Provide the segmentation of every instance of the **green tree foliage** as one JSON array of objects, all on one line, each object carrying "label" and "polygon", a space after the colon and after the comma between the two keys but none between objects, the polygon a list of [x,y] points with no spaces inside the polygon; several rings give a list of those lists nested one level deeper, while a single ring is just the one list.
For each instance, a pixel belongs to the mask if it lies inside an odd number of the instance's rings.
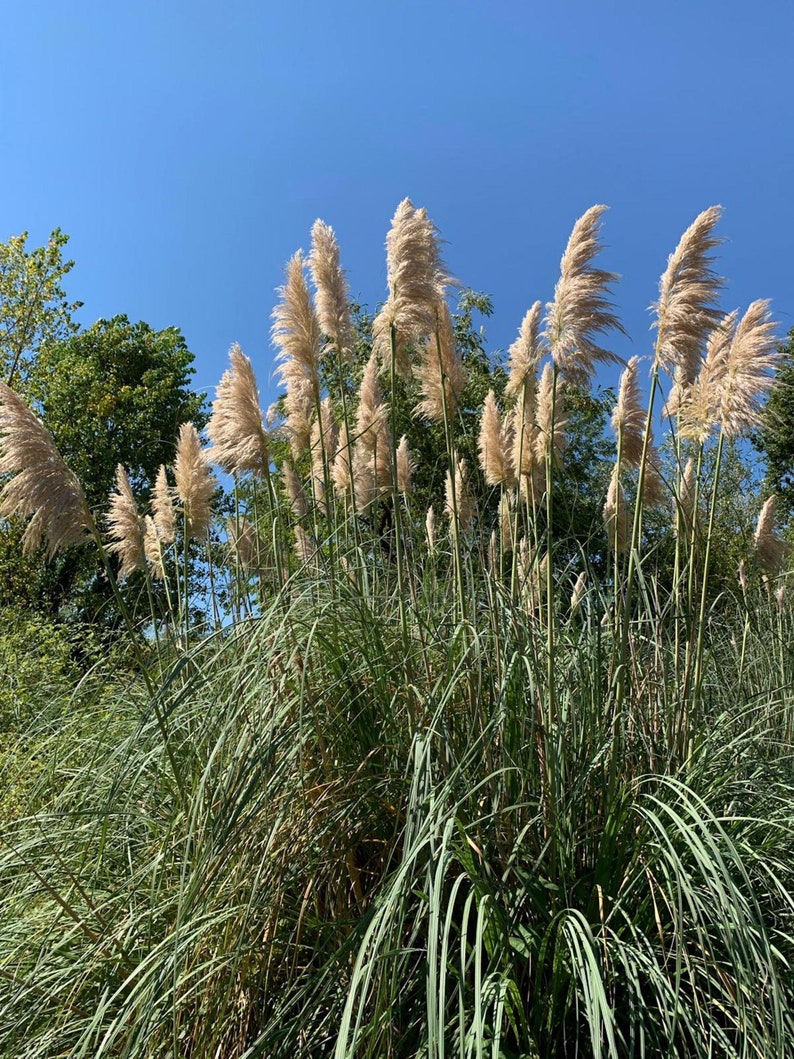
[{"label": "green tree foliage", "polygon": [[73,261],[63,261],[62,251],[69,238],[57,227],[52,233],[46,246],[27,250],[27,232],[11,237],[7,243],[0,243],[0,378],[17,386],[25,382],[41,344],[63,340],[78,330],[71,313],[81,306],[82,302],[69,302],[60,284],[74,265]]},{"label": "green tree foliage", "polygon": [[782,347],[783,359],[778,371],[776,385],[769,397],[761,429],[754,440],[757,447],[766,459],[767,465],[766,487],[769,492],[777,493],[778,499],[778,511],[782,517],[791,517],[794,512],[794,327],[789,333],[787,344]]},{"label": "green tree foliage", "polygon": [[121,314],[109,320],[99,320],[88,329],[60,343],[48,343],[41,348],[27,388],[66,462],[78,475],[92,507],[103,509],[114,481],[116,465],[123,463],[133,482],[144,488],[154,477],[160,464],[171,462],[180,423],[191,419],[200,429],[206,420],[203,410],[204,395],[195,393],[190,386],[193,357],[180,331],[173,326],[157,332],[145,322],[132,323]]}]

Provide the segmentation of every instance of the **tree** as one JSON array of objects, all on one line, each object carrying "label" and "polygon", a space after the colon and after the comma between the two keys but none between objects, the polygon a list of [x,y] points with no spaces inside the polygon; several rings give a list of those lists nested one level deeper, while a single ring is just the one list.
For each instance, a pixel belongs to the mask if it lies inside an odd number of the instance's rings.
[{"label": "tree", "polygon": [[78,330],[70,315],[83,304],[68,301],[60,283],[74,265],[73,261],[63,261],[62,251],[69,238],[57,227],[52,233],[46,246],[27,251],[26,246],[28,232],[12,237],[5,243],[0,243],[0,377],[10,385],[24,385],[41,344],[61,341]]}]

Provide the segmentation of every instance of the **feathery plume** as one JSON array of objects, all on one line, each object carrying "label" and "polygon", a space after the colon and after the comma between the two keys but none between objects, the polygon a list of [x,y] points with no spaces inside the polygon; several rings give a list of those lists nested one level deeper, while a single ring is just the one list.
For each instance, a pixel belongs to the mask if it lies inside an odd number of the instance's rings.
[{"label": "feathery plume", "polygon": [[505,483],[510,476],[509,457],[505,450],[503,428],[493,389],[486,396],[483,406],[478,444],[480,465],[484,473],[486,483],[493,486]]},{"label": "feathery plume", "polygon": [[445,402],[448,416],[452,415],[457,401],[465,387],[466,377],[461,358],[457,350],[452,317],[447,303],[442,301],[439,305],[437,327],[423,345],[420,360],[413,373],[419,382],[422,398],[416,408],[416,414],[436,422],[443,422]]},{"label": "feathery plume", "polygon": [[340,430],[337,450],[331,466],[331,475],[337,495],[341,500],[346,497],[350,488],[351,478],[351,449],[350,436],[347,424],[343,423]]},{"label": "feathery plume", "polygon": [[165,570],[161,539],[155,521],[151,515],[145,515],[143,521],[144,528],[143,532],[144,554],[152,577],[157,580],[165,580]]},{"label": "feathery plume", "polygon": [[542,313],[542,302],[536,301],[524,316],[517,339],[511,345],[508,352],[508,366],[509,376],[505,391],[506,396],[520,395],[526,381],[533,382],[537,366],[545,351],[540,336],[540,328]]},{"label": "feathery plume", "polygon": [[295,554],[300,561],[306,563],[312,560],[316,550],[312,540],[301,525],[295,525],[294,530],[295,542],[294,546]]},{"label": "feathery plume", "polygon": [[784,541],[777,535],[775,523],[776,511],[776,497],[774,493],[767,499],[760,512],[754,536],[755,557],[761,570],[769,578],[773,578],[779,574],[788,550]]},{"label": "feathery plume", "polygon": [[[568,422],[565,412],[563,390],[559,378],[555,389],[554,382],[554,374],[551,364],[546,363],[539,383],[536,415],[538,431],[535,444],[535,459],[544,466],[547,455],[551,449],[553,462],[558,463],[567,443],[565,432]],[[552,435],[552,418],[553,420],[553,438]]]},{"label": "feathery plume", "polygon": [[272,340],[280,348],[277,357],[279,361],[278,373],[287,390],[285,398],[286,423],[293,455],[297,459],[309,445],[311,412],[319,405],[320,387],[318,370],[320,331],[305,278],[302,253],[298,251],[289,261],[286,270],[286,283],[279,289],[280,301],[273,312]]},{"label": "feathery plume", "polygon": [[450,281],[439,252],[438,231],[424,209],[416,209],[407,197],[397,207],[386,242],[387,252],[387,276],[389,297],[373,323],[374,347],[385,366],[391,363],[391,327],[396,329],[396,371],[404,378],[410,378],[411,368],[408,346],[435,331],[439,302],[443,302],[444,288]]},{"label": "feathery plume", "polygon": [[365,451],[373,453],[377,445],[380,425],[385,423],[388,407],[383,403],[378,378],[378,364],[376,355],[373,351],[366,365],[360,388],[356,424],[356,441]]},{"label": "feathery plume", "polygon": [[468,488],[468,470],[464,459],[457,459],[455,464],[454,491],[453,490],[453,482],[449,470],[447,472],[445,490],[445,511],[453,529],[464,531],[471,525],[474,512],[473,503]]},{"label": "feathery plume", "polygon": [[744,559],[742,559],[739,564],[738,571],[738,582],[744,596],[748,595],[747,594],[749,584],[746,567],[746,563]]},{"label": "feathery plume", "polygon": [[82,488],[77,478],[60,456],[50,433],[16,393],[6,384],[0,383],[0,475],[14,475],[0,490],[0,517],[31,517],[23,537],[24,550],[29,553],[45,540],[48,556],[52,558],[58,551],[83,542],[86,533],[94,532],[95,526]]},{"label": "feathery plume", "polygon": [[119,575],[122,580],[137,570],[146,568],[146,558],[144,537],[145,527],[139,512],[126,469],[119,463],[116,472],[115,490],[110,493],[107,519],[109,536],[111,541],[108,550],[112,553],[118,555],[120,560]]},{"label": "feathery plume", "polygon": [[708,335],[705,356],[702,360],[697,377],[689,385],[681,386],[677,380],[669,398],[666,415],[678,415],[680,436],[703,444],[719,419],[720,395],[726,372],[730,351],[734,338],[738,313],[734,311],[724,316]]},{"label": "feathery plume", "polygon": [[571,614],[577,611],[585,595],[587,579],[586,570],[579,573],[572,592],[570,603]]},{"label": "feathery plume", "polygon": [[722,240],[714,235],[714,229],[721,216],[721,206],[712,206],[701,213],[683,234],[675,250],[668,259],[667,267],[660,281],[658,301],[653,306],[656,313],[655,326],[657,330],[656,362],[675,378],[677,389],[684,390],[695,380],[702,348],[709,333],[719,321],[720,317],[717,301],[724,282],[713,270],[713,251]]},{"label": "feathery plume", "polygon": [[415,461],[410,451],[407,436],[403,435],[396,450],[397,488],[399,492],[403,495],[410,493],[412,476],[415,468]]},{"label": "feathery plume", "polygon": [[268,468],[268,443],[263,424],[256,379],[250,359],[243,352],[236,342],[229,351],[231,367],[224,372],[217,388],[217,395],[207,427],[207,433],[212,445],[208,455],[228,474],[239,475],[249,472],[262,476]]},{"label": "feathery plume", "polygon": [[375,460],[375,452],[369,453],[358,444],[353,448],[352,475],[353,485],[356,508],[361,513],[365,513],[378,498],[381,491],[379,487],[377,471]]},{"label": "feathery plume", "polygon": [[160,465],[153,490],[151,505],[154,524],[160,540],[164,543],[171,543],[175,538],[175,515],[172,491],[168,483],[165,465]]},{"label": "feathery plume", "polygon": [[498,511],[501,545],[502,552],[512,549],[514,540],[513,536],[513,532],[515,504],[515,494],[512,490],[503,493],[500,499]]},{"label": "feathery plume", "polygon": [[339,246],[333,229],[318,218],[312,228],[312,246],[308,261],[309,267],[316,290],[315,299],[316,313],[320,329],[331,341],[324,351],[334,347],[345,361],[349,361],[355,344],[355,337],[350,316],[348,290],[344,272],[341,268]]},{"label": "feathery plume", "polygon": [[614,465],[603,513],[604,522],[609,541],[610,547],[619,554],[625,551],[629,531],[628,522],[628,516],[623,488],[620,482],[620,467],[618,463]]},{"label": "feathery plume", "polygon": [[[695,466],[693,458],[688,458],[685,468],[680,480],[677,495],[677,501],[684,525],[687,529],[691,528],[695,503]],[[677,527],[678,519],[674,521]]]},{"label": "feathery plume", "polygon": [[611,424],[620,441],[621,460],[626,466],[637,467],[641,464],[646,416],[642,406],[639,382],[639,357],[633,355],[621,376],[618,398],[611,420]]},{"label": "feathery plume", "polygon": [[428,539],[428,552],[435,552],[435,512],[432,503],[428,509],[428,514],[425,520],[425,532]]},{"label": "feathery plume", "polygon": [[592,207],[576,222],[561,260],[560,277],[555,288],[553,301],[547,304],[544,334],[555,364],[565,378],[575,384],[586,384],[594,371],[596,362],[616,362],[619,358],[596,343],[595,338],[613,328],[625,332],[613,310],[613,304],[609,299],[610,285],[618,279],[617,274],[594,268],[590,262],[601,250],[600,219],[607,206],[597,205]]},{"label": "feathery plume", "polygon": [[217,483],[209,465],[206,454],[202,449],[198,433],[193,423],[183,423],[180,428],[174,466],[174,475],[176,486],[176,491],[184,506],[187,532],[188,537],[199,538],[207,535],[212,517],[211,504]]},{"label": "feathery plume", "polygon": [[[520,481],[522,489],[529,487],[538,492],[535,488],[545,476],[545,458],[543,454],[543,446],[539,444],[540,433],[535,421],[537,406],[537,383],[533,378],[524,386],[520,400],[513,410],[510,425],[512,445],[512,470]],[[547,381],[551,378],[549,374]]]},{"label": "feathery plume", "polygon": [[720,421],[727,437],[734,437],[760,425],[763,399],[771,385],[772,377],[781,359],[781,353],[778,349],[774,323],[769,314],[770,301],[761,298],[751,304],[737,326],[729,351],[724,375],[721,380],[720,393]]},{"label": "feathery plume", "polygon": [[290,510],[294,517],[303,519],[308,513],[308,503],[303,488],[295,470],[291,463],[285,461],[282,468],[282,478],[287,496],[290,502]]}]

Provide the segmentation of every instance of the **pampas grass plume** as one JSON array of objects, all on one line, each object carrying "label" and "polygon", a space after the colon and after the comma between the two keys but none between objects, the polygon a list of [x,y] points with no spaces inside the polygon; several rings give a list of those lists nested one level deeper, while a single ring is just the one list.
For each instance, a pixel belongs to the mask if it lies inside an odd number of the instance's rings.
[{"label": "pampas grass plume", "polygon": [[533,381],[537,366],[544,353],[544,347],[540,338],[540,327],[542,316],[542,302],[536,301],[524,316],[518,336],[509,348],[508,357],[508,381],[504,391],[507,396],[516,396],[520,394],[526,382]]},{"label": "pampas grass plume", "polygon": [[177,494],[184,505],[187,533],[189,537],[202,538],[207,535],[212,517],[211,502],[214,495],[217,483],[209,465],[206,454],[202,449],[198,432],[192,423],[183,423],[180,428],[174,466],[174,475]]},{"label": "pampas grass plume", "polygon": [[777,535],[775,522],[776,518],[776,497],[774,493],[767,499],[760,512],[754,536],[755,555],[760,569],[768,578],[773,578],[779,574],[788,550],[784,541]]},{"label": "pampas grass plume", "polygon": [[341,268],[339,246],[333,229],[318,218],[312,228],[312,246],[308,261],[309,267],[316,290],[315,305],[318,323],[321,330],[331,341],[331,347],[335,348],[345,361],[349,361],[355,344],[355,336],[350,317],[348,290],[344,272]]},{"label": "pampas grass plume", "polygon": [[25,551],[29,553],[45,541],[49,558],[65,548],[82,543],[87,533],[96,533],[95,526],[82,488],[77,478],[60,456],[50,433],[14,390],[0,382],[0,476],[12,475],[0,492],[0,517],[31,517],[22,539]]},{"label": "pampas grass plume", "polygon": [[626,333],[613,310],[610,287],[618,278],[617,274],[594,268],[591,261],[601,250],[600,233],[601,217],[607,207],[603,205],[594,205],[576,222],[561,260],[560,277],[555,287],[554,298],[547,306],[544,335],[555,364],[563,376],[574,384],[585,384],[594,371],[596,362],[616,362],[619,358],[596,343],[596,338],[611,329]]},{"label": "pampas grass plume", "polygon": [[107,521],[110,540],[109,551],[118,556],[120,561],[119,576],[124,579],[137,570],[146,568],[145,536],[145,527],[139,512],[126,469],[119,463],[116,472],[115,491],[110,493]]},{"label": "pampas grass plume", "polygon": [[286,282],[279,290],[280,300],[273,312],[272,340],[279,349],[277,357],[279,361],[278,373],[286,388],[285,404],[287,429],[293,454],[296,459],[305,451],[309,443],[311,413],[318,406],[320,393],[319,370],[320,329],[312,304],[304,273],[303,255],[298,251],[289,261],[286,270]]},{"label": "pampas grass plume", "polygon": [[509,458],[505,449],[502,423],[493,388],[486,395],[482,410],[478,443],[480,465],[483,471],[486,483],[493,486],[503,484],[510,477]]},{"label": "pampas grass plume", "polygon": [[415,461],[410,451],[407,436],[403,435],[400,440],[396,453],[397,488],[398,492],[405,496],[411,491],[411,485],[413,473],[415,469]]},{"label": "pampas grass plume", "polygon": [[713,232],[721,216],[721,206],[712,206],[701,213],[683,234],[675,250],[668,259],[668,265],[660,280],[659,298],[655,305],[657,337],[656,356],[658,364],[675,377],[677,388],[686,389],[696,378],[701,353],[709,333],[719,323],[720,315],[717,303],[724,280],[714,272],[712,251],[722,242]]},{"label": "pampas grass plume", "polygon": [[435,331],[439,302],[443,301],[444,288],[450,281],[440,255],[437,230],[424,209],[416,209],[407,197],[397,207],[386,242],[387,252],[387,276],[389,297],[373,323],[374,348],[384,364],[391,364],[391,327],[397,332],[396,356],[396,371],[405,378],[409,378],[412,370],[407,347]]},{"label": "pampas grass plume", "polygon": [[154,524],[157,530],[159,539],[164,543],[171,543],[175,538],[175,514],[172,490],[169,485],[165,465],[160,465],[153,490],[151,505]]},{"label": "pampas grass plume", "polygon": [[633,355],[621,376],[618,398],[611,420],[612,427],[620,440],[621,462],[630,467],[639,467],[642,456],[646,416],[642,406],[639,379],[639,357]]},{"label": "pampas grass plume", "polygon": [[256,379],[250,359],[243,352],[236,342],[229,351],[231,367],[224,372],[217,389],[217,395],[207,427],[207,433],[212,445],[210,456],[227,474],[238,475],[250,472],[263,477],[268,467],[268,450],[267,437],[263,424]]}]

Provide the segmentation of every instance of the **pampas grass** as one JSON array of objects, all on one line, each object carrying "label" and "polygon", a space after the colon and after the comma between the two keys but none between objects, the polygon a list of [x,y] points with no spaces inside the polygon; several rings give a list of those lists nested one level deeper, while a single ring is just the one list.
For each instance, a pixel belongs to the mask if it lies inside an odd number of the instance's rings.
[{"label": "pampas grass", "polygon": [[263,424],[256,379],[251,362],[235,343],[229,353],[231,367],[223,375],[217,389],[217,395],[207,427],[207,433],[212,445],[210,456],[226,473],[238,476],[250,472],[262,478],[266,475],[269,464],[267,435]]},{"label": "pampas grass", "polygon": [[320,329],[304,274],[304,262],[301,252],[296,252],[286,266],[286,282],[279,290],[280,300],[273,312],[272,338],[279,351],[277,355],[279,376],[286,389],[284,404],[286,415],[286,425],[294,458],[298,459],[309,446],[312,414],[320,405],[319,359],[320,351]]},{"label": "pampas grass", "polygon": [[0,492],[0,517],[30,518],[23,537],[25,551],[34,551],[43,543],[49,558],[64,549],[83,543],[88,534],[96,534],[96,528],[80,483],[61,457],[49,432],[13,389],[0,382],[0,475],[12,475]]},{"label": "pampas grass", "polygon": [[183,505],[186,531],[188,537],[199,539],[205,538],[209,530],[212,514],[211,503],[217,487],[217,482],[210,468],[206,452],[202,448],[198,433],[193,423],[183,423],[180,428],[177,444],[174,471],[176,493]]},{"label": "pampas grass", "polygon": [[592,206],[576,223],[560,263],[560,277],[555,288],[553,300],[547,304],[544,335],[556,367],[567,380],[575,384],[586,384],[595,369],[596,362],[616,362],[615,354],[597,344],[596,339],[610,330],[623,330],[610,299],[611,286],[618,278],[617,274],[593,267],[592,260],[601,250],[600,230],[602,216],[607,207],[603,205]]},{"label": "pampas grass", "polygon": [[[251,366],[236,353],[218,391],[210,449],[237,478],[233,517],[212,527],[214,482],[195,426],[181,427],[172,488],[162,467],[143,524],[121,470],[107,521],[125,573],[141,562],[139,531],[151,577],[159,579],[151,620],[128,624],[140,669],[123,668],[93,699],[89,677],[26,737],[43,765],[22,783],[26,800],[3,825],[0,852],[0,1055],[51,1056],[407,1059],[444,1056],[783,1057],[794,1037],[794,857],[792,616],[784,590],[785,555],[770,499],[762,512],[740,594],[710,557],[720,542],[720,458],[725,435],[752,425],[775,365],[768,305],[759,301],[717,330],[711,212],[687,233],[663,277],[649,407],[643,411],[637,357],[626,365],[613,418],[618,458],[574,489],[583,388],[605,353],[600,336],[618,323],[609,299],[612,275],[594,268],[603,206],[588,212],[573,231],[542,335],[539,301],[528,311],[504,372],[478,364],[467,386],[455,342],[435,230],[424,212],[404,202],[389,237],[389,296],[368,361],[365,334],[344,341],[344,288],[333,231],[318,221],[313,230],[314,323],[300,256],[292,261],[276,318],[286,422],[265,440]],[[668,389],[662,367],[677,377],[681,412],[663,459],[652,441],[653,393]],[[676,496],[676,537],[643,511]],[[696,442],[681,436],[700,384],[706,392]],[[259,508],[255,462],[281,484]],[[162,618],[175,583],[182,624]],[[48,437],[37,434],[51,468],[65,471]],[[30,412],[6,411],[0,415],[30,431]],[[388,406],[380,390],[385,362],[392,367]],[[0,432],[4,461],[16,428]],[[682,366],[697,345],[695,375]],[[202,606],[215,622],[193,620]],[[16,452],[10,474],[25,471]]]},{"label": "pampas grass", "polygon": [[116,486],[110,497],[107,517],[108,531],[111,542],[108,550],[120,558],[119,576],[124,579],[137,570],[145,569],[147,560],[145,545],[145,524],[139,512],[126,469],[122,465],[118,465],[116,473]]}]

